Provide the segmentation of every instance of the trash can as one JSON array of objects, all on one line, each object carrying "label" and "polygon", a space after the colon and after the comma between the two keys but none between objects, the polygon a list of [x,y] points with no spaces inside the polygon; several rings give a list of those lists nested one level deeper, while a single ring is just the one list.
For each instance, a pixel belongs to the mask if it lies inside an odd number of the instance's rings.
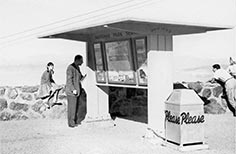
[{"label": "trash can", "polygon": [[182,151],[196,150],[203,149],[207,149],[208,147],[204,141],[204,127],[205,119],[203,107],[203,102],[197,94],[193,90],[187,89],[175,89],[168,98],[165,104],[165,135],[166,141],[169,145],[173,145]]}]

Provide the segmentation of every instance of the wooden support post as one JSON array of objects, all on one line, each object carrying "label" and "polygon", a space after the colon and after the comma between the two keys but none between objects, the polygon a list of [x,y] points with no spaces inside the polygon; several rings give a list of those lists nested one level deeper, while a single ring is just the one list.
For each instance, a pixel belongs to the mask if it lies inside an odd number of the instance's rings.
[{"label": "wooden support post", "polygon": [[[160,138],[164,138],[165,136],[164,119],[165,121],[164,112],[165,108],[165,104],[164,103],[173,90],[172,71],[173,56],[172,51],[168,51],[168,50],[172,49],[172,36],[168,36],[152,34],[148,36],[148,130],[152,130],[152,132],[155,132],[155,136],[159,136]],[[150,134],[150,131],[147,136],[147,138]]]},{"label": "wooden support post", "polygon": [[94,58],[93,59],[94,56],[92,46],[93,48],[92,43],[87,43],[87,52],[86,56],[87,60],[87,75],[86,79],[87,81],[85,87],[87,94],[87,113],[85,121],[88,122],[98,121],[111,120],[111,118],[109,112],[109,87],[107,86],[97,86],[96,83],[95,69]]}]

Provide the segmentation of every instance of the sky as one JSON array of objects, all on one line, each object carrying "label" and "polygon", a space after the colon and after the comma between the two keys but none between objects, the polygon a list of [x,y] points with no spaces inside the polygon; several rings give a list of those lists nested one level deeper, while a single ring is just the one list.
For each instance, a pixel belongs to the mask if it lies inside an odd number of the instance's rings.
[{"label": "sky", "polygon": [[[48,62],[51,61],[55,63],[55,80],[61,83],[65,83],[65,72],[66,68],[73,60],[74,55],[79,54],[85,55],[85,44],[81,42],[59,39],[38,39],[37,37],[60,29],[53,28],[61,25],[61,22],[52,26],[44,27],[37,29],[33,28],[49,24],[58,21],[101,8],[128,1],[126,0],[77,0],[0,0],[0,85],[20,85],[29,84],[34,85],[39,83],[40,77]],[[176,71],[186,67],[194,67],[206,64],[204,62],[220,62],[227,63],[230,56],[236,58],[236,28],[228,30],[216,31],[200,34],[177,36],[174,37],[174,52],[176,67]],[[230,22],[235,24],[236,20],[231,22],[234,10],[231,5],[227,8],[227,2],[232,3],[233,0],[225,0],[223,4],[221,0],[214,0],[215,3],[209,8],[198,3],[198,5],[203,7],[197,7],[191,10],[191,6],[197,2],[196,0],[179,0],[178,3],[173,0],[156,0],[156,8],[159,9],[159,16],[170,20],[174,19],[179,20],[186,20],[192,23],[199,21],[208,22],[206,16],[210,16],[209,22],[216,23],[220,25],[224,25]],[[205,5],[211,4],[212,0],[198,0],[206,3]],[[161,11],[169,12],[162,16]],[[200,19],[196,19],[192,16],[197,13],[200,13],[195,16]],[[25,30],[34,29],[26,33]],[[185,65],[190,61],[192,65]],[[21,33],[16,36],[11,34]],[[141,11],[140,15],[146,13]],[[189,14],[186,14],[186,8]],[[76,21],[74,18],[70,21]],[[223,14],[219,11],[217,9],[221,10]],[[195,64],[192,59],[195,59]],[[138,3],[134,1],[132,3]]]}]

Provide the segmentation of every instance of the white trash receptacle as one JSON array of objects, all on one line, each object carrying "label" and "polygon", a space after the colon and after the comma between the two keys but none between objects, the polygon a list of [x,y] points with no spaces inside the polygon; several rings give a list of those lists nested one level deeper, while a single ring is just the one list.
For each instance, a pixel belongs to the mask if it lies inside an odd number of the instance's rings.
[{"label": "white trash receptacle", "polygon": [[165,103],[165,130],[166,140],[168,144],[176,145],[174,146],[179,148],[179,150],[184,151],[202,149],[206,149],[209,147],[205,144],[204,139],[204,127],[205,119],[203,106],[203,102],[200,98],[193,90],[187,89],[175,89],[171,94]]}]

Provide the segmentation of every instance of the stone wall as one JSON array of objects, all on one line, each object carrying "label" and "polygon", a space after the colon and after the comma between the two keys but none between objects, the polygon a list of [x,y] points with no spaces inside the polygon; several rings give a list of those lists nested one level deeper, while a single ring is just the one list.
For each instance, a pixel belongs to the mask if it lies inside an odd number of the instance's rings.
[{"label": "stone wall", "polygon": [[[138,116],[147,116],[147,90],[145,89],[120,88],[119,88],[110,88],[110,113],[112,113],[124,116],[129,116],[133,115]],[[223,114],[228,111],[229,112],[227,100],[223,93],[223,87],[220,85],[216,83],[210,83],[194,82],[191,82],[187,83],[174,83],[174,89],[181,89],[185,88],[194,90],[202,100],[204,103],[204,113],[209,114]]]},{"label": "stone wall", "polygon": [[[46,109],[45,104],[46,100],[42,100],[37,97],[38,86],[25,86],[23,87],[0,87],[0,121],[19,120],[33,119],[48,118],[53,118],[51,119],[60,118],[66,118],[67,112],[67,102],[65,92],[63,88],[59,94],[59,100],[57,104],[50,109]],[[109,99],[110,113],[118,115],[125,116],[135,115],[147,117],[147,90],[143,89],[121,88],[114,87],[110,87],[109,94]]]},{"label": "stone wall", "polygon": [[[0,121],[17,120],[33,119],[44,118],[66,118],[67,110],[67,102],[64,88],[59,92],[59,100],[57,104],[50,109],[45,109],[45,101],[38,98],[37,94],[39,86],[24,86],[22,87],[0,87]],[[144,116],[147,120],[147,90],[145,89],[126,88],[110,87],[109,94],[109,112],[112,114],[124,116]],[[180,88],[187,88],[195,90],[198,95],[204,102],[204,112],[210,114],[222,114],[229,110],[228,109],[227,102],[223,94],[223,88],[218,84],[205,83],[197,82],[192,82],[188,83],[175,83],[174,86],[175,89]]]},{"label": "stone wall", "polygon": [[223,114],[228,111],[229,113],[227,98],[223,92],[223,88],[220,84],[214,83],[209,83],[195,82],[192,82],[188,83],[184,83],[184,84],[187,88],[192,89],[196,92],[203,101],[204,103],[204,112],[208,114]]},{"label": "stone wall", "polygon": [[59,100],[57,104],[52,108],[50,110],[45,108],[45,101],[38,98],[37,95],[38,90],[39,86],[25,86],[21,87],[0,87],[0,121],[17,120],[33,119],[44,118],[65,118],[66,116],[66,103],[67,103],[65,94],[64,89],[61,90],[59,94]]},{"label": "stone wall", "polygon": [[109,96],[110,113],[113,114],[124,116],[146,116],[147,118],[147,90],[145,89],[124,88],[113,87],[110,87]]}]

